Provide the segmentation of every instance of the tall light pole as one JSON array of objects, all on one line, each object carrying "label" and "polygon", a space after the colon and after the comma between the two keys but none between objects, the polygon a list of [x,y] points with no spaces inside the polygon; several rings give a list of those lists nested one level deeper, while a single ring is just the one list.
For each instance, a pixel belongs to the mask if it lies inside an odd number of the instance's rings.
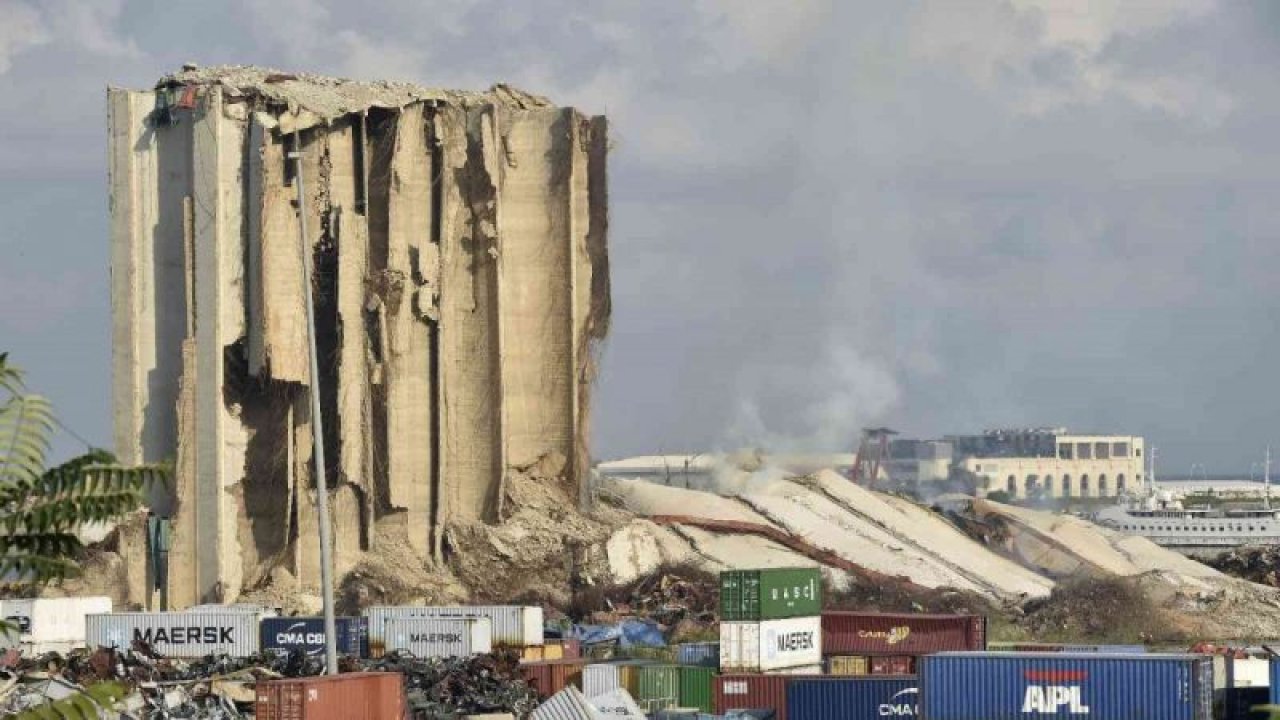
[{"label": "tall light pole", "polygon": [[300,130],[294,134],[294,150],[287,156],[294,161],[299,223],[299,240],[302,259],[303,286],[308,335],[311,423],[313,438],[313,453],[317,491],[317,506],[321,561],[321,576],[325,642],[326,674],[338,675],[331,549],[331,531],[328,502],[319,382],[318,358],[313,300],[312,248],[308,244],[306,201],[304,185],[303,158],[300,145]]}]

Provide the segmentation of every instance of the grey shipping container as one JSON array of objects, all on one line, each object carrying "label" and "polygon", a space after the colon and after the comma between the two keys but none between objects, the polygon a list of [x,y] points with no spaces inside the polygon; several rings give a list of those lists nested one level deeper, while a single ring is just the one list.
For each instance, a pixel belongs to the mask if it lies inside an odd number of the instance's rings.
[{"label": "grey shipping container", "polygon": [[437,618],[388,618],[384,625],[386,652],[397,650],[406,651],[417,657],[459,657],[491,652],[491,622],[486,618],[445,619]]},{"label": "grey shipping container", "polygon": [[[260,628],[260,648],[265,651],[284,651],[301,650],[310,655],[320,656],[325,652],[324,617],[277,617],[261,619]],[[363,617],[337,617],[335,621],[337,652],[342,655],[368,657],[368,619]]]},{"label": "grey shipping container", "polygon": [[197,658],[209,655],[225,654],[235,657],[244,657],[257,653],[260,648],[259,622],[264,616],[258,613],[244,612],[217,613],[206,612],[144,612],[93,614],[85,617],[87,647],[101,646],[128,649],[136,639],[146,643],[162,656],[177,658]]},{"label": "grey shipping container", "polygon": [[1133,720],[1138,717],[1164,720],[1211,720],[1213,695],[1213,663],[1209,656],[1164,654],[1122,655],[1063,653],[944,653],[919,658],[920,717],[926,720],[1021,720],[1031,717],[1057,716],[1087,717],[1093,720]]},{"label": "grey shipping container", "polygon": [[720,573],[720,604],[722,621],[755,621],[820,615],[822,608],[822,576],[819,568],[772,568],[755,570],[729,570]]},{"label": "grey shipping container", "polygon": [[414,617],[452,619],[487,618],[491,623],[492,634],[491,641],[494,647],[518,647],[539,646],[544,644],[542,608],[529,606],[372,606],[363,611],[363,615],[369,619],[370,655],[376,657],[381,655],[384,642],[383,625],[388,618],[405,618]]},{"label": "grey shipping container", "polygon": [[619,665],[600,663],[588,665],[583,668],[583,692],[589,698],[594,698],[605,695],[621,688],[620,670]]},{"label": "grey shipping container", "polygon": [[676,650],[676,664],[686,666],[718,667],[719,663],[720,646],[719,642],[698,642],[678,644]]}]

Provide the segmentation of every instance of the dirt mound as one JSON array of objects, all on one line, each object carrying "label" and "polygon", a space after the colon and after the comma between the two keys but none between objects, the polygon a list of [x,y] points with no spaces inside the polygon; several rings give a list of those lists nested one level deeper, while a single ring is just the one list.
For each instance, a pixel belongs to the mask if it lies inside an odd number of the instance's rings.
[{"label": "dirt mound", "polygon": [[1207,565],[1228,575],[1271,587],[1280,588],[1280,547],[1265,546],[1239,548],[1225,552],[1204,561]]},{"label": "dirt mound", "polygon": [[1026,606],[1027,616],[1019,623],[1035,639],[1046,642],[1153,643],[1184,642],[1187,637],[1182,627],[1168,611],[1154,602],[1138,580],[1119,577],[1079,578],[1059,583],[1047,598],[1032,601]]}]

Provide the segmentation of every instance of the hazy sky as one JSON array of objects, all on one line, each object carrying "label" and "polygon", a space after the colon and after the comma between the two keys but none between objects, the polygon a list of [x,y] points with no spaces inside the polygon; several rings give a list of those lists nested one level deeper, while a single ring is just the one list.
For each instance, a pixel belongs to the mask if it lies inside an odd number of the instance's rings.
[{"label": "hazy sky", "polygon": [[[793,0],[575,1],[397,0],[391,2],[0,0],[0,341],[78,434],[109,444],[110,352],[104,91],[109,84],[145,87],[183,62],[244,63],[475,89],[503,80],[612,119],[611,242],[615,316],[596,399],[594,453],[600,457],[757,444],[848,449],[863,423],[884,423],[921,437],[998,426],[1063,425],[1076,429],[1144,434],[1161,449],[1165,472],[1186,472],[1191,463],[1244,472],[1280,436],[1276,379],[1280,214],[1280,3],[1200,0],[850,1]],[[63,437],[60,454],[78,446]]]}]

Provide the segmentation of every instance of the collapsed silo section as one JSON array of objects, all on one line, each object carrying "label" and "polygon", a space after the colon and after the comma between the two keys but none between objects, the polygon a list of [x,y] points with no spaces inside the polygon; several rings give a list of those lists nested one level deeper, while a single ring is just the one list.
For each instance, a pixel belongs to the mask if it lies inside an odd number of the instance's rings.
[{"label": "collapsed silo section", "polygon": [[[110,90],[114,409],[118,452],[127,462],[175,461],[176,484],[151,504],[171,524],[158,603],[174,607],[236,598],[244,588],[288,576],[302,589],[319,583],[304,282],[313,283],[323,427],[339,575],[354,567],[367,552],[409,553],[425,564],[442,558],[444,529],[453,523],[500,523],[503,479],[538,462],[572,488],[582,481],[594,349],[608,325],[604,122],[500,85],[485,94],[442,91],[395,83],[364,83],[246,68],[217,68],[176,73],[149,91]],[[312,261],[312,277],[302,276],[303,246]]]}]

